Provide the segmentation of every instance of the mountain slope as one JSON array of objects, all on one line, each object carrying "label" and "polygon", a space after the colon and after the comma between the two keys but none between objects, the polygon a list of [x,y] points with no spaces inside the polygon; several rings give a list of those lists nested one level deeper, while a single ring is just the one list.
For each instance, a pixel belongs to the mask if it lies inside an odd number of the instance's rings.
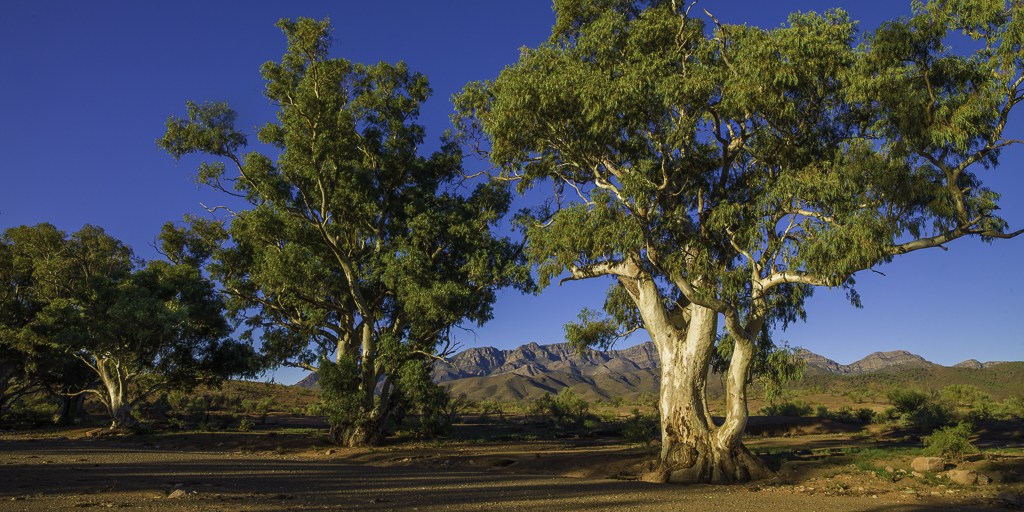
[{"label": "mountain slope", "polygon": [[[456,395],[465,394],[469,399],[510,401],[531,400],[568,387],[589,401],[616,398],[634,400],[642,395],[656,394],[659,386],[660,364],[654,343],[648,342],[630,348],[607,351],[588,351],[579,355],[569,344],[542,345],[531,343],[509,350],[501,350],[491,347],[470,348],[433,365],[433,378]],[[1024,363],[982,363],[970,360],[949,368],[932,363],[917,355],[901,350],[874,353],[846,366],[804,349],[796,353],[807,363],[805,380],[790,384],[790,389],[799,394],[834,394],[869,399],[884,403],[886,394],[894,387],[916,388],[927,391],[940,389],[948,384],[972,384],[999,400],[1015,394],[1024,395]],[[721,378],[709,378],[709,393],[712,397],[721,396]],[[315,374],[296,384],[307,388],[316,386]]]}]

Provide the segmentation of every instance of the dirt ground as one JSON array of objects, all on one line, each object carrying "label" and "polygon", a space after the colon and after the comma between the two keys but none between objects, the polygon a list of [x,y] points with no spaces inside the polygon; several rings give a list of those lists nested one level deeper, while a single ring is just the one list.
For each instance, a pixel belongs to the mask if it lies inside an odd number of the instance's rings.
[{"label": "dirt ground", "polygon": [[[1024,467],[1024,454],[988,455],[965,466],[1004,468],[1006,473],[985,486],[963,486],[920,477],[885,478],[855,465],[826,461],[834,447],[856,440],[847,434],[830,432],[793,437],[753,438],[749,444],[755,452],[799,442],[807,456],[785,462],[773,480],[737,486],[663,485],[635,481],[646,453],[640,448],[623,445],[620,440],[596,438],[498,441],[460,440],[429,443],[405,442],[373,449],[341,449],[328,447],[317,432],[285,431],[162,434],[142,436],[89,436],[85,429],[46,432],[0,433],[0,511],[117,509],[164,511],[193,510],[380,510],[709,511],[829,511],[1020,510],[1024,487],[1017,478]],[[892,461],[896,474],[909,467],[909,459]]]}]

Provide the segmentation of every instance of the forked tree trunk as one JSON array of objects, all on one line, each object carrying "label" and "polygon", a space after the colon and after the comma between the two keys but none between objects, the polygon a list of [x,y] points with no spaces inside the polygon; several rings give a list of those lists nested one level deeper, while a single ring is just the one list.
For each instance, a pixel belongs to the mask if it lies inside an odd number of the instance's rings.
[{"label": "forked tree trunk", "polygon": [[717,312],[691,304],[691,315],[685,331],[674,329],[651,334],[658,346],[662,364],[660,407],[662,426],[662,445],[659,467],[647,478],[658,481],[677,483],[737,483],[768,477],[773,473],[742,445],[742,436],[747,420],[745,397],[746,377],[751,355],[739,349],[734,356],[728,377],[727,416],[723,426],[716,426],[712,420],[706,401],[706,387],[711,357],[717,333]]},{"label": "forked tree trunk", "polygon": [[134,428],[140,423],[133,417],[132,410],[134,405],[129,399],[129,383],[121,371],[121,367],[117,361],[97,357],[96,365],[101,381],[106,391],[104,401],[112,420],[110,428]]}]

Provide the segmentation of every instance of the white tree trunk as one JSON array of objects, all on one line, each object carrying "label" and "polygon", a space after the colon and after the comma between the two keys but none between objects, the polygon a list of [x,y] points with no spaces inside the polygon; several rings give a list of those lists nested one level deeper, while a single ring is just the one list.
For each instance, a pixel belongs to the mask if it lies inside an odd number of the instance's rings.
[{"label": "white tree trunk", "polygon": [[662,366],[660,405],[662,428],[662,446],[658,468],[647,478],[676,483],[733,483],[765,478],[772,472],[742,445],[742,436],[747,422],[746,394],[747,375],[754,352],[748,346],[735,351],[727,377],[727,416],[723,426],[715,426],[707,405],[706,388],[711,358],[715,345],[718,324],[716,311],[691,304],[689,321],[685,329],[673,329],[663,325],[660,333],[648,329],[659,350]]},{"label": "white tree trunk", "polygon": [[123,369],[116,361],[109,358],[96,358],[96,366],[101,382],[105,389],[104,401],[112,420],[111,428],[131,428],[137,426],[139,422],[132,415],[133,404],[129,399],[129,384],[127,376],[123,374]]}]

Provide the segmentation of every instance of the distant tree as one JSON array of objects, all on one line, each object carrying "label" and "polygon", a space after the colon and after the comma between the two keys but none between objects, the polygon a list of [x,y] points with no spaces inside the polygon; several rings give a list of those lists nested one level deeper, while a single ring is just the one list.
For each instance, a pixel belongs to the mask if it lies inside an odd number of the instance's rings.
[{"label": "distant tree", "polygon": [[31,335],[30,326],[49,300],[61,291],[45,284],[46,276],[56,283],[68,278],[53,267],[51,252],[62,244],[65,235],[51,225],[43,224],[34,227],[17,227],[6,230],[0,238],[0,366],[0,413],[8,408],[14,401],[23,396],[38,393],[50,394],[56,401],[54,421],[59,424],[69,423],[82,414],[84,397],[78,394],[94,379],[81,362],[51,343],[41,343]]},{"label": "distant tree", "polygon": [[[527,51],[493,82],[469,84],[457,100],[461,135],[500,167],[500,179],[517,181],[521,191],[549,179],[556,194],[549,206],[526,217],[529,256],[538,266],[543,285],[567,272],[568,280],[612,278],[604,315],[585,314],[573,342],[604,344],[638,328],[645,328],[658,348],[662,364],[660,412],[662,416],[661,477],[669,481],[735,482],[771,474],[740,440],[748,418],[746,395],[762,332],[804,317],[803,300],[818,286],[847,288],[851,302],[859,304],[852,276],[900,255],[976,235],[986,240],[1016,236],[996,214],[998,195],[984,186],[975,170],[997,165],[1000,152],[1017,141],[1003,135],[1009,114],[1022,99],[1022,3],[956,0],[916,4],[912,18],[888,22],[856,46],[855,24],[841,11],[792,15],[787,26],[768,30],[743,25],[703,24],[681,1],[556,0],[556,22],[548,43]],[[716,426],[707,407],[706,382],[722,320],[732,345],[725,374],[727,403],[724,423]],[[952,51],[946,34],[963,32],[977,41]]]},{"label": "distant tree", "polygon": [[91,377],[78,381],[73,388],[56,390],[68,398],[89,394],[96,396],[107,408],[114,426],[134,426],[137,422],[131,413],[135,405],[160,389],[189,388],[201,383],[216,383],[230,375],[252,375],[255,359],[249,346],[227,338],[231,330],[223,315],[225,305],[211,283],[193,266],[153,260],[144,266],[134,258],[131,249],[92,225],[68,236],[48,224],[8,229],[3,236],[14,253],[30,267],[29,276],[23,283],[36,311],[18,328],[7,327],[25,353],[59,354],[64,357],[28,369],[38,377],[44,370],[52,372],[56,365],[69,366],[69,357],[87,367]]},{"label": "distant tree", "polygon": [[301,20],[278,22],[287,38],[287,51],[279,62],[268,62],[262,69],[268,99],[278,108],[278,120],[259,129],[259,139],[278,153],[277,160],[256,151],[243,153],[248,138],[234,127],[235,113],[223,104],[187,104],[187,118],[171,118],[159,144],[175,158],[199,152],[219,159],[199,166],[198,181],[249,205],[222,220],[188,219],[186,227],[166,226],[163,238],[184,260],[209,262],[208,269],[230,295],[231,312],[247,318],[248,336],[261,338],[264,354],[272,361],[320,372],[321,389],[329,406],[334,438],[343,445],[377,443],[400,400],[399,371],[410,360],[434,357],[438,346],[447,346],[453,327],[489,320],[496,290],[503,286],[526,286],[530,279],[515,245],[489,232],[509,208],[511,193],[489,182],[470,191],[463,189],[460,148],[448,141],[427,158],[418,154],[425,130],[416,122],[420,107],[431,91],[425,76],[410,71],[404,63],[364,65],[329,57],[330,29],[328,21]]},{"label": "distant tree", "polygon": [[40,382],[30,378],[27,368],[27,358],[25,353],[17,343],[16,334],[28,321],[31,316],[31,303],[23,293],[27,287],[27,276],[23,270],[15,268],[14,255],[8,239],[4,236],[0,241],[0,299],[0,415],[4,414],[15,401],[22,396],[40,390]]}]

